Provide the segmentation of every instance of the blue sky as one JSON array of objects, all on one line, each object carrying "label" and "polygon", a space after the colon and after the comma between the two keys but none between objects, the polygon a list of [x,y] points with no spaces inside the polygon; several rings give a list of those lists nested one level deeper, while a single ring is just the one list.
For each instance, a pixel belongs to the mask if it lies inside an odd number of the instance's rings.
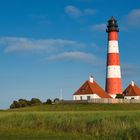
[{"label": "blue sky", "polygon": [[0,108],[8,108],[11,102],[20,98],[30,99],[34,97],[40,98],[43,102],[48,98],[54,99],[56,97],[60,97],[60,89],[62,89],[63,97],[65,99],[72,99],[72,95],[77,88],[86,80],[87,80],[89,75],[93,75],[96,81],[104,88],[105,82],[105,66],[107,47],[107,33],[105,32],[107,20],[113,15],[118,21],[120,31],[119,34],[119,42],[123,85],[124,89],[133,79],[140,87],[140,54],[140,0],[135,0],[131,1],[125,0],[116,0],[118,1],[110,0],[36,0],[1,0],[0,3]]}]

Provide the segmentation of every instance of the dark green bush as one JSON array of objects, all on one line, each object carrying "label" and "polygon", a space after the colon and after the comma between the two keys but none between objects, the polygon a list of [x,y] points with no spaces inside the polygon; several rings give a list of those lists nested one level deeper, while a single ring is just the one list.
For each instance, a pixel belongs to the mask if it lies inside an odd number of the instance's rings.
[{"label": "dark green bush", "polygon": [[10,109],[12,109],[16,108],[14,103],[13,102],[10,106]]},{"label": "dark green bush", "polygon": [[52,100],[51,99],[47,99],[46,104],[52,104]]},{"label": "dark green bush", "polygon": [[29,106],[28,103],[28,102],[30,102],[25,99],[19,99],[18,101],[21,107],[24,107]]},{"label": "dark green bush", "polygon": [[36,98],[32,98],[31,101],[24,99],[20,99],[17,101],[13,101],[13,102],[10,106],[11,110],[13,108],[28,107],[29,106],[42,104],[43,103],[39,100],[41,99]]},{"label": "dark green bush", "polygon": [[116,97],[114,98],[123,99],[124,99],[124,95],[122,94],[116,94]]},{"label": "dark green bush", "polygon": [[20,108],[21,106],[19,102],[17,101],[13,101],[13,103],[15,107],[16,108]]},{"label": "dark green bush", "polygon": [[32,98],[30,102],[31,104],[32,105],[36,105],[41,104],[43,103],[39,100],[41,99],[36,98]]}]

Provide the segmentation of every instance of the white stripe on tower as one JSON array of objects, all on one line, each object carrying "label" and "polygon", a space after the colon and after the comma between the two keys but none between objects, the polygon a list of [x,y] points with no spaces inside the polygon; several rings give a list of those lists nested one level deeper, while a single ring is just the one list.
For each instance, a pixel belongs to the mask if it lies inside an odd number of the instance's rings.
[{"label": "white stripe on tower", "polygon": [[107,67],[108,69],[107,78],[121,78],[120,68],[121,67],[117,65],[111,66],[113,65]]},{"label": "white stripe on tower", "polygon": [[114,41],[110,40],[112,41],[108,41],[108,53],[119,53],[118,45],[118,41],[112,40]]},{"label": "white stripe on tower", "polygon": [[118,34],[119,30],[118,28],[117,21],[112,17],[108,22],[107,30],[106,30],[108,33],[108,49],[107,60],[106,77],[106,92],[107,92],[112,95],[115,95],[119,93],[121,94],[122,92],[122,87],[121,76],[120,61],[119,56],[118,39]]}]

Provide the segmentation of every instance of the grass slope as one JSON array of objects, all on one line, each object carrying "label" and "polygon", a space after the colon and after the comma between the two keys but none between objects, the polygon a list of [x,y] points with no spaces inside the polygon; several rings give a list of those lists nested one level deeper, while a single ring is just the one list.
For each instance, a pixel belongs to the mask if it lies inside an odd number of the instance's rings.
[{"label": "grass slope", "polygon": [[77,103],[79,104],[74,103],[76,104],[72,103],[74,104],[60,104],[48,105],[44,105],[29,107],[16,109],[8,110],[9,111],[21,111],[19,112],[26,111],[110,111],[108,110],[121,111],[140,110],[140,104],[86,104],[88,103],[83,104]]},{"label": "grass slope", "polygon": [[140,139],[140,104],[119,104],[115,105],[103,104],[59,104],[57,105],[44,105],[33,107],[4,111],[0,112],[0,139],[5,140],[67,140],[90,140],[99,139],[99,140],[103,139],[108,140],[108,139],[112,140],[116,140],[120,139],[125,140],[129,140],[133,139],[138,140]]}]

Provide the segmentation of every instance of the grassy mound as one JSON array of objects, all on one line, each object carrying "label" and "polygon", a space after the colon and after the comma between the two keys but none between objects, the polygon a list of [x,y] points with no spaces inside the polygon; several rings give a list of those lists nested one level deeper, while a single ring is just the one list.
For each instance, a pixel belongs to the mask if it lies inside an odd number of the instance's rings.
[{"label": "grassy mound", "polygon": [[83,104],[77,103],[79,104],[74,103],[76,104],[72,103],[74,104],[61,104],[47,105],[43,104],[45,105],[43,105],[28,107],[16,109],[7,110],[10,111],[107,111],[112,110],[119,111],[123,110],[122,111],[140,110],[140,104],[86,104],[88,103]]}]

